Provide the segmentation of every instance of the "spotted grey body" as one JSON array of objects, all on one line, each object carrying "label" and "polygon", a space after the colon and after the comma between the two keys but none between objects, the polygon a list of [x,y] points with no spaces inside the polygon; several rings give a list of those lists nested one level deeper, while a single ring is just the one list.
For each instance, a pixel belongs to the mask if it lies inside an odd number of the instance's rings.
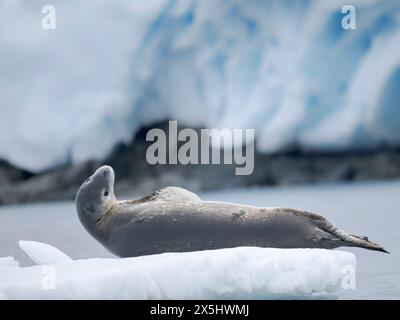
[{"label": "spotted grey body", "polygon": [[343,246],[352,246],[386,252],[380,245],[370,242],[367,238],[348,234],[336,227],[322,216],[301,210],[286,208],[262,208],[230,203],[202,201],[198,196],[187,190],[176,187],[167,187],[140,199],[128,201],[117,201],[114,192],[114,170],[108,166],[103,166],[83,183],[76,196],[76,207],[80,221],[89,233],[110,251],[121,257],[129,257],[167,252],[181,252],[247,246],[283,248],[324,248],[331,249]]}]

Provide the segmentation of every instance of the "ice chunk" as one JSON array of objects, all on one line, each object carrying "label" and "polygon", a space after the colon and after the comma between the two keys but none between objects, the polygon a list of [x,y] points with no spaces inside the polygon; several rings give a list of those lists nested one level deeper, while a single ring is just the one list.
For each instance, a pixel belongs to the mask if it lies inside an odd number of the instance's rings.
[{"label": "ice chunk", "polygon": [[17,267],[19,266],[19,262],[14,259],[15,258],[10,256],[8,257],[4,257],[0,258],[0,267]]},{"label": "ice chunk", "polygon": [[252,298],[287,298],[302,297],[339,290],[348,269],[356,267],[356,259],[352,253],[319,249],[281,249],[246,247],[239,248],[181,253],[168,253],[157,255],[118,259],[92,259],[65,261],[54,265],[36,266],[21,268],[5,268],[0,274],[0,297],[11,299],[211,299]]},{"label": "ice chunk", "polygon": [[72,259],[58,249],[53,246],[47,244],[34,241],[19,241],[19,245],[22,250],[37,264],[42,265],[55,264],[67,261],[71,261]]}]

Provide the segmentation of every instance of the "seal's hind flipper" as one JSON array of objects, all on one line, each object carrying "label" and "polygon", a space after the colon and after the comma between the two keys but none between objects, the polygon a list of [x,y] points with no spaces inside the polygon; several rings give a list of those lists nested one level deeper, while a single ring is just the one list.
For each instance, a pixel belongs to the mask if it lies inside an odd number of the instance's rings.
[{"label": "seal's hind flipper", "polygon": [[305,217],[311,220],[314,225],[332,236],[339,239],[342,246],[358,247],[388,253],[381,245],[372,242],[367,239],[369,238],[364,236],[362,237],[346,233],[334,225],[324,217],[320,215],[304,211],[300,213]]},{"label": "seal's hind flipper", "polygon": [[360,236],[352,234],[350,235],[352,236],[362,240],[369,241],[369,238],[366,236]]}]

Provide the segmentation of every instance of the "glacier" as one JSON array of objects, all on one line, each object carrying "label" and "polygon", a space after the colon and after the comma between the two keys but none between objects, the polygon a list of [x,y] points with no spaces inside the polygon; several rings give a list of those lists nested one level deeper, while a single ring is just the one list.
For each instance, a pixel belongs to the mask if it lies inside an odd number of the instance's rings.
[{"label": "glacier", "polygon": [[326,297],[346,288],[342,283],[347,283],[346,276],[355,276],[356,260],[354,254],[342,251],[332,251],[324,249],[280,249],[248,247],[181,253],[169,253],[131,258],[99,258],[72,260],[58,249],[47,244],[30,241],[22,241],[19,246],[39,265],[22,267],[11,257],[0,258],[0,299],[222,299],[289,298]]},{"label": "glacier", "polygon": [[352,5],[356,8],[357,30],[345,30],[341,27],[342,7],[347,1],[264,1],[160,0],[138,1],[123,0],[116,3],[104,0],[89,0],[83,5],[77,1],[51,1],[56,10],[56,30],[46,31],[41,28],[41,10],[47,1],[0,1],[0,128],[0,158],[34,173],[67,163],[80,163],[90,159],[104,159],[118,143],[130,143],[134,134],[141,126],[167,119],[179,120],[183,125],[213,128],[254,128],[257,136],[257,150],[266,153],[276,153],[295,147],[315,151],[329,151],[363,149],[400,145],[400,3],[395,0],[353,0]]}]

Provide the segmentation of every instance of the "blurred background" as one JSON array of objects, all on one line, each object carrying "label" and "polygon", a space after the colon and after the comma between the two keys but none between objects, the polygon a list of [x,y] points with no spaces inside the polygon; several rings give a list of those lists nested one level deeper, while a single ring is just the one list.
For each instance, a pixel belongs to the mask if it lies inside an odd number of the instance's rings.
[{"label": "blurred background", "polygon": [[[396,0],[336,1],[256,1],[191,0],[107,1],[44,1],[0,0],[0,204],[4,205],[74,199],[78,187],[100,164],[111,164],[116,171],[118,195],[138,196],[167,185],[179,185],[203,194],[210,199],[237,201],[266,206],[273,205],[302,207],[322,211],[356,232],[366,233],[389,249],[398,245],[400,174],[400,2]],[[198,128],[254,128],[256,137],[254,173],[248,176],[235,176],[233,165],[149,165],[146,160],[146,133],[151,128],[167,128],[168,120],[177,120],[181,127]],[[93,242],[85,247],[82,243],[92,240],[78,226],[71,201],[53,205],[4,206],[0,213],[5,238],[0,253],[16,255],[15,242],[22,238],[48,238],[77,257],[108,254]],[[394,277],[393,262],[399,263],[399,257],[392,255],[386,269],[386,295],[400,295],[399,289],[390,292]],[[52,5],[55,10],[55,30],[42,28],[43,5]],[[343,5],[355,7],[356,29],[343,29]],[[51,229],[27,223],[33,216],[53,222]],[[75,239],[61,230],[73,230]],[[376,266],[377,261],[368,259],[368,266]],[[81,250],[75,250],[78,241]]]},{"label": "blurred background", "polygon": [[[139,1],[88,1],[83,5],[76,1],[33,1],[1,0],[0,5],[0,155],[0,203],[8,203],[73,198],[77,187],[101,162],[115,166],[120,192],[146,192],[166,184],[177,184],[201,190],[247,185],[310,183],[324,181],[395,178],[400,176],[400,4],[396,1],[353,1],[356,29],[343,29],[342,21],[348,12],[341,13],[346,1],[171,1],[161,0]],[[230,166],[149,166],[145,160],[146,132],[151,127],[165,127],[168,120],[178,120],[179,126],[195,128],[254,128],[256,133],[256,160],[254,175],[236,178]],[[41,23],[47,12],[42,12],[43,6],[49,4],[55,9],[55,29],[44,29]]]}]

